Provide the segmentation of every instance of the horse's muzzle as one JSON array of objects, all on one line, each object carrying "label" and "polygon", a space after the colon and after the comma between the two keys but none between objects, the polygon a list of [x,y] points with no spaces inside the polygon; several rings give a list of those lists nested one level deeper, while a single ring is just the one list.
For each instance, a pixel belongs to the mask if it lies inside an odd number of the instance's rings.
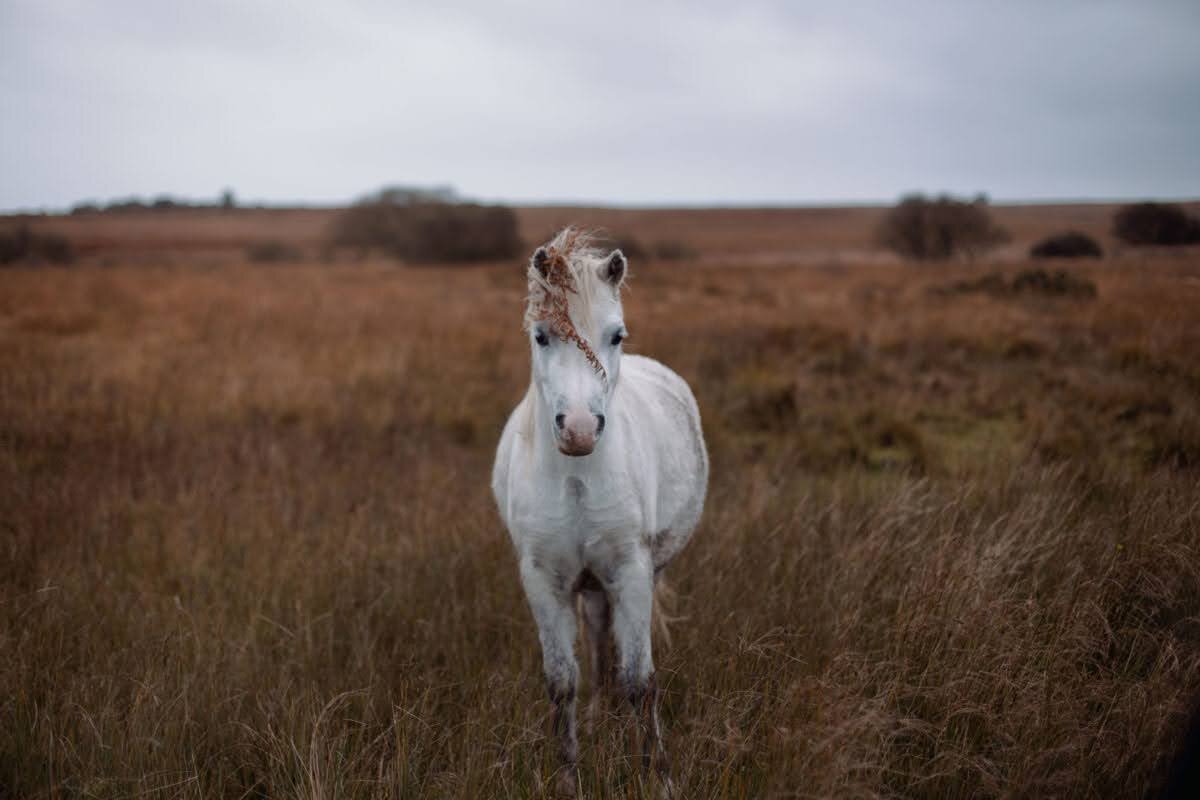
[{"label": "horse's muzzle", "polygon": [[595,415],[588,412],[571,412],[565,415],[557,415],[555,420],[558,431],[558,448],[564,455],[577,457],[589,455],[594,449],[596,443],[604,429],[605,420],[603,415]]}]

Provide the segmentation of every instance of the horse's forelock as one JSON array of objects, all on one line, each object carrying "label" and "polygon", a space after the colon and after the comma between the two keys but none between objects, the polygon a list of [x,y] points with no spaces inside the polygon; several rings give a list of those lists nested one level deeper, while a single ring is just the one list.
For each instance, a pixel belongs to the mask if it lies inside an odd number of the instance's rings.
[{"label": "horse's forelock", "polygon": [[603,367],[587,340],[578,332],[577,324],[587,330],[592,328],[591,302],[596,292],[605,290],[605,286],[597,271],[604,256],[593,245],[594,238],[590,232],[572,227],[562,229],[544,248],[546,258],[540,261],[541,267],[532,262],[527,269],[528,293],[525,321],[527,327],[535,322],[549,320],[555,334],[576,344],[596,371],[606,378]]},{"label": "horse's forelock", "polygon": [[545,258],[530,264],[527,271],[528,293],[525,320],[527,324],[551,318],[565,306],[574,312],[583,327],[591,327],[589,318],[591,302],[606,287],[599,275],[599,268],[603,260],[602,252],[593,246],[594,238],[590,232],[572,227],[566,227],[541,249],[545,252]]}]

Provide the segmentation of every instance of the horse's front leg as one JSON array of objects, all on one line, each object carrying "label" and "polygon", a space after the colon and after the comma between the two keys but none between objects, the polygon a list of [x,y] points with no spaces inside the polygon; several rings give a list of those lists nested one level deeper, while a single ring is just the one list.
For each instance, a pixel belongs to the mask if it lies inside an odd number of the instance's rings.
[{"label": "horse's front leg", "polygon": [[654,579],[650,556],[647,551],[625,563],[612,572],[607,588],[611,599],[613,635],[617,653],[618,677],[640,726],[642,735],[641,760],[646,773],[652,765],[660,778],[664,794],[672,794],[669,763],[662,739],[658,714],[658,690],[656,685],[651,646],[651,632]]},{"label": "horse's front leg", "polygon": [[553,710],[553,730],[558,740],[561,766],[555,782],[559,795],[574,797],[577,792],[578,743],[575,710],[579,671],[574,651],[577,628],[571,588],[562,586],[555,576],[535,563],[534,559],[523,559],[521,563],[521,580],[537,625],[543,654],[543,670]]}]

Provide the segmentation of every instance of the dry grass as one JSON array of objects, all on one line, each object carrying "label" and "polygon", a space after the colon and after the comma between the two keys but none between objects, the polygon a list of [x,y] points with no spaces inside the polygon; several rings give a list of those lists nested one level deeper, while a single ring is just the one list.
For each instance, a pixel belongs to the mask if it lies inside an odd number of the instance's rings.
[{"label": "dry grass", "polygon": [[[539,797],[551,764],[536,635],[487,488],[492,451],[505,415],[525,387],[528,365],[520,321],[524,290],[522,266],[403,270],[372,263],[256,269],[245,265],[12,270],[0,276],[0,797]],[[701,403],[714,464],[708,512],[692,546],[670,571],[681,619],[658,657],[669,742],[685,797],[884,796],[1142,796],[1159,781],[1200,683],[1200,269],[1193,257],[1151,263],[1117,260],[1077,267],[1099,286],[1096,300],[933,292],[971,275],[962,268],[633,265],[629,348],[665,359],[690,380]],[[641,795],[617,717],[582,738],[582,777],[587,797]]]}]

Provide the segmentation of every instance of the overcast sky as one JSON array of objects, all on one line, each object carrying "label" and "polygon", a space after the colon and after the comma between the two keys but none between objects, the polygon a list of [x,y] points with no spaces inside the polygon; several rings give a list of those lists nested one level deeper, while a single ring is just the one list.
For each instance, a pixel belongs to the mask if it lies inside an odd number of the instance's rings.
[{"label": "overcast sky", "polygon": [[631,3],[375,2],[0,0],[0,208],[67,207],[83,199],[167,193],[200,199],[231,186],[242,200],[340,202],[385,184],[451,184],[468,196],[516,201],[580,200],[627,204],[800,203],[891,200],[907,190],[985,192],[997,199],[1200,197],[1200,2],[1038,0],[1034,2],[726,2]]}]

